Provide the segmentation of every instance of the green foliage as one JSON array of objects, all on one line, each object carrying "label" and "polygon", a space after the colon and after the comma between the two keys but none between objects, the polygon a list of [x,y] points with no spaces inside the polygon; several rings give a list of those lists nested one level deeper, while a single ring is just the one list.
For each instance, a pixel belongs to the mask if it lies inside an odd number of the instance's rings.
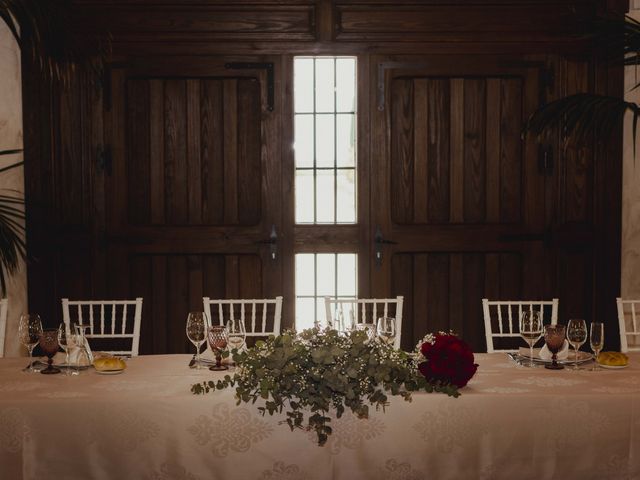
[{"label": "green foliage", "polygon": [[290,332],[258,342],[255,347],[243,352],[233,352],[233,359],[240,366],[236,374],[215,382],[211,381],[193,385],[191,391],[195,394],[202,394],[235,386],[237,404],[261,401],[258,411],[264,414],[285,414],[287,424],[292,430],[298,428],[316,431],[319,445],[325,444],[332,431],[330,424],[332,413],[339,419],[348,408],[359,418],[368,418],[369,405],[384,409],[388,404],[388,395],[398,395],[411,402],[411,391],[441,392],[454,397],[460,396],[457,387],[450,385],[430,384],[419,374],[409,356],[404,352],[380,343],[367,341],[366,332],[352,332],[345,335],[333,330],[309,329],[297,336]]}]

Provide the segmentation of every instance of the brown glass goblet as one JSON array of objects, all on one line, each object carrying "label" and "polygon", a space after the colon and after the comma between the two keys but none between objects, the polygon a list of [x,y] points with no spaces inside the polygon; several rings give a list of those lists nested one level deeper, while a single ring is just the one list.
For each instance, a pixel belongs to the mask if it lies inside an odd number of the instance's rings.
[{"label": "brown glass goblet", "polygon": [[48,358],[48,364],[47,368],[41,371],[42,374],[56,374],[61,373],[61,370],[52,366],[53,361],[52,359],[59,349],[58,332],[60,330],[56,329],[44,329],[40,335],[39,342],[40,347],[47,356]]},{"label": "brown glass goblet", "polygon": [[221,364],[222,356],[222,351],[227,347],[228,339],[228,334],[226,326],[211,326],[208,330],[208,338],[209,344],[216,357],[216,365],[209,367],[210,370],[219,371],[224,370],[228,370],[228,366]]},{"label": "brown glass goblet", "polygon": [[561,325],[545,325],[545,331],[544,336],[545,342],[549,350],[552,354],[552,363],[545,365],[545,368],[556,370],[563,369],[564,366],[557,364],[557,354],[564,344],[565,336],[565,326]]}]

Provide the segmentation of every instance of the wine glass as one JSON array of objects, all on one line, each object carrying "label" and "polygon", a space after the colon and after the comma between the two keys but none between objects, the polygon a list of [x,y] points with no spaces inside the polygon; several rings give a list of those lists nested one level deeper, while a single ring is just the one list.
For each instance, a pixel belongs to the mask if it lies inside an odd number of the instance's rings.
[{"label": "wine glass", "polygon": [[596,371],[600,369],[598,362],[598,356],[603,347],[604,341],[604,327],[603,323],[599,322],[591,322],[590,340],[590,344],[591,348],[594,352],[595,356],[595,362],[592,368],[592,371]]},{"label": "wine glass", "polygon": [[536,365],[533,360],[533,347],[534,345],[542,335],[543,331],[543,325],[541,316],[539,311],[523,311],[520,320],[520,334],[524,340],[528,343],[530,350],[530,359],[528,367],[535,367]]},{"label": "wine glass", "polygon": [[204,312],[189,312],[186,324],[186,334],[188,338],[195,347],[196,348],[195,363],[195,368],[201,370],[202,366],[200,363],[200,347],[205,341],[205,336],[207,325],[206,316]]},{"label": "wine glass", "polygon": [[24,314],[20,316],[19,325],[19,338],[21,343],[28,349],[30,361],[28,372],[33,373],[36,371],[33,367],[33,350],[40,340],[40,335],[43,330],[40,316],[36,314]]},{"label": "wine glass", "polygon": [[556,324],[557,325],[545,325],[545,335],[544,333],[545,342],[549,350],[552,354],[552,363],[545,365],[545,368],[557,370],[565,368],[564,366],[557,364],[557,354],[564,344],[565,336],[565,326]]},{"label": "wine glass", "polygon": [[228,370],[227,366],[221,364],[222,357],[221,352],[227,347],[228,341],[228,332],[225,326],[216,325],[208,328],[208,338],[209,344],[216,357],[216,365],[208,368],[211,370],[217,371],[224,370]]},{"label": "wine glass", "polygon": [[65,323],[61,323],[58,329],[58,343],[65,353],[65,375],[69,376],[73,373],[70,367],[70,357],[69,353],[70,343],[71,339]]},{"label": "wine glass", "polygon": [[377,333],[378,337],[384,344],[389,345],[393,345],[396,335],[396,331],[395,318],[391,317],[379,317],[377,324]]},{"label": "wine glass", "polygon": [[40,334],[39,341],[40,347],[48,358],[48,364],[47,368],[41,371],[42,374],[57,374],[61,373],[60,369],[52,366],[53,361],[53,357],[57,352],[59,348],[58,338],[59,330],[58,328],[49,328],[43,330]]},{"label": "wine glass", "polygon": [[239,352],[242,348],[245,343],[246,339],[246,333],[245,326],[243,321],[231,318],[226,325],[228,333],[228,343],[230,348],[232,352]]},{"label": "wine glass", "polygon": [[585,320],[581,319],[570,319],[567,326],[567,338],[573,347],[575,354],[573,370],[580,370],[578,363],[578,353],[581,346],[586,342],[587,336],[587,328]]},{"label": "wine glass", "polygon": [[375,339],[376,335],[376,326],[372,323],[357,323],[356,326],[356,330],[365,332],[367,336],[367,341],[371,341]]},{"label": "wine glass", "polygon": [[74,325],[75,335],[75,342],[78,348],[78,353],[76,359],[76,374],[79,374],[80,367],[93,364],[93,357],[86,334],[86,330],[92,327],[89,325],[79,323]]}]

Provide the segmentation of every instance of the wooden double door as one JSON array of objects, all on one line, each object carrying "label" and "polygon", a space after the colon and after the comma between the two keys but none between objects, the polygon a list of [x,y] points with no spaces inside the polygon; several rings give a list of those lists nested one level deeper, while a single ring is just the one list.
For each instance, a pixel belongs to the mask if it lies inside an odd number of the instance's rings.
[{"label": "wooden double door", "polygon": [[[549,73],[555,67],[550,59],[484,55],[466,56],[422,56],[358,55],[358,88],[357,225],[294,225],[295,198],[293,136],[293,57],[288,55],[175,57],[150,59],[114,66],[102,104],[105,157],[101,175],[92,178],[91,201],[97,213],[89,222],[94,238],[89,256],[69,255],[57,265],[55,296],[145,297],[140,353],[180,352],[190,348],[183,331],[187,311],[201,308],[202,296],[236,298],[285,296],[283,326],[294,326],[294,255],[301,251],[357,252],[360,296],[405,296],[402,346],[409,348],[428,331],[454,329],[478,351],[485,350],[480,299],[486,297],[501,299],[561,297],[561,314],[591,315],[593,304],[593,167],[591,154],[521,139],[522,124],[544,99],[561,92]],[[65,188],[56,189],[58,211],[65,207]],[[66,277],[80,272],[86,281],[69,281]],[[565,82],[566,90],[590,87]],[[85,263],[69,269],[69,261]]]}]

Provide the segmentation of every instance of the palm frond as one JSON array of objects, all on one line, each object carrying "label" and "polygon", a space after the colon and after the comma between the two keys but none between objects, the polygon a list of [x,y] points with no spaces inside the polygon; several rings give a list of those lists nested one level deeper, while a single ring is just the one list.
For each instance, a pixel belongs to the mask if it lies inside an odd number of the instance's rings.
[{"label": "palm frond", "polygon": [[8,150],[0,150],[0,156],[9,155],[18,153],[22,152],[22,149],[10,149]]},{"label": "palm frond", "polygon": [[611,134],[620,124],[626,112],[632,112],[634,118],[633,133],[635,139],[637,119],[640,115],[640,109],[638,105],[615,97],[586,93],[578,93],[551,102],[541,107],[528,118],[523,130],[523,137],[533,133],[540,139],[553,135],[554,132],[559,131],[565,140],[573,139],[580,143],[588,141],[595,132],[599,138],[608,138]]},{"label": "palm frond", "polygon": [[17,208],[13,205],[24,205],[23,199],[9,195],[0,194],[0,290],[2,294],[6,294],[7,288],[7,276],[15,273],[18,269],[20,260],[26,257],[25,227],[24,226],[25,215],[23,209]]}]

